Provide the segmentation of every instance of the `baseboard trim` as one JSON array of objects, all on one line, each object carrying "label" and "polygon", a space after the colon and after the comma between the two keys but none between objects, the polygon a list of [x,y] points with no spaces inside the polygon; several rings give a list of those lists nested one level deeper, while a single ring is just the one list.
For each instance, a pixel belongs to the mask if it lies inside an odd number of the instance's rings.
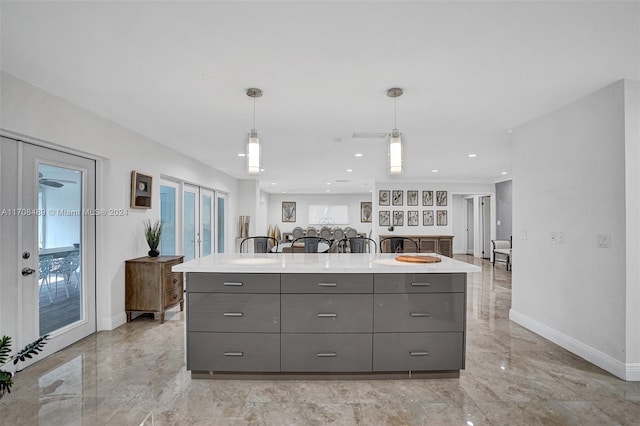
[{"label": "baseboard trim", "polygon": [[573,353],[581,357],[597,366],[626,381],[640,381],[640,364],[626,364],[565,334],[521,313],[510,308],[509,319]]},{"label": "baseboard trim", "polygon": [[102,323],[102,328],[98,331],[106,331],[113,330],[118,327],[126,323],[126,313],[122,312],[113,317],[109,318],[103,318]]}]

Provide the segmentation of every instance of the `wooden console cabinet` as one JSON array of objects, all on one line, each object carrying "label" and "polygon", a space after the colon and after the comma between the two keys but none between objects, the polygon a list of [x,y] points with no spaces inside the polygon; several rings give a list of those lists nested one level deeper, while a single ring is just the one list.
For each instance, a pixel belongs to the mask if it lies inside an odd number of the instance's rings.
[{"label": "wooden console cabinet", "polygon": [[391,237],[410,238],[417,242],[421,253],[436,253],[453,258],[453,236],[449,235],[437,235],[433,236],[425,235],[380,235],[380,239]]},{"label": "wooden console cabinet", "polygon": [[157,257],[142,257],[125,261],[125,307],[127,322],[131,321],[132,313],[160,313],[160,323],[164,322],[165,311],[179,305],[181,312],[184,308],[183,287],[183,272],[172,272],[172,267],[183,262],[184,256],[159,256]]}]

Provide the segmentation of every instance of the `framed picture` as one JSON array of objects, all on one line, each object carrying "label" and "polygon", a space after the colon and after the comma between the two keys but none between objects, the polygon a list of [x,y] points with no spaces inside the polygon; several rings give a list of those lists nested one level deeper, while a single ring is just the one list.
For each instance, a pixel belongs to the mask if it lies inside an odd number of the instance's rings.
[{"label": "framed picture", "polygon": [[364,223],[371,223],[372,221],[372,203],[370,202],[361,202],[361,222]]},{"label": "framed picture", "polygon": [[422,194],[422,205],[425,206],[433,206],[433,191],[428,190],[430,191],[423,191]]},{"label": "framed picture", "polygon": [[423,213],[423,226],[433,226],[434,224],[434,211],[432,210],[424,210]]},{"label": "framed picture", "polygon": [[284,201],[282,203],[282,222],[296,222],[296,202],[292,202]]},{"label": "framed picture", "polygon": [[403,190],[393,190],[392,193],[392,204],[395,206],[402,206],[403,204]]},{"label": "framed picture", "polygon": [[416,190],[408,190],[407,193],[407,205],[410,206],[417,206],[418,204],[418,191]]},{"label": "framed picture", "polygon": [[379,205],[382,206],[389,206],[390,204],[390,191],[388,190],[380,190],[379,193]]},{"label": "framed picture", "polygon": [[403,226],[404,224],[404,211],[393,211],[393,226]]},{"label": "framed picture", "polygon": [[447,226],[447,210],[437,210],[437,226]]},{"label": "framed picture", "polygon": [[408,226],[418,226],[419,224],[419,213],[416,209],[416,211],[408,211],[407,214],[407,220]]},{"label": "framed picture", "polygon": [[390,211],[379,211],[379,226],[390,226]]},{"label": "framed picture", "polygon": [[133,208],[137,208],[150,209],[152,206],[152,176],[142,174],[132,170],[131,181],[131,195],[130,206]]},{"label": "framed picture", "polygon": [[447,206],[447,191],[436,191],[436,205],[439,206]]}]

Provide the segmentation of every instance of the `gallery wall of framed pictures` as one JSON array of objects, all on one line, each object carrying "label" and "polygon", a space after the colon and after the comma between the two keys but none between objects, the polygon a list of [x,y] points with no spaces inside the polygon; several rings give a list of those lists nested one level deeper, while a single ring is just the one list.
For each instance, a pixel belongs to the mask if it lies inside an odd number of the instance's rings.
[{"label": "gallery wall of framed pictures", "polygon": [[400,226],[433,228],[449,226],[449,194],[447,190],[427,189],[379,189],[374,199],[378,212],[378,226],[383,227]]}]

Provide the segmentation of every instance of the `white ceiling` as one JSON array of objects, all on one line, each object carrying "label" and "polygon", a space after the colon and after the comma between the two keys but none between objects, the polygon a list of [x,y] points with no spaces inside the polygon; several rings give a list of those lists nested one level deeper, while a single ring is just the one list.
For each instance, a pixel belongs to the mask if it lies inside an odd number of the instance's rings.
[{"label": "white ceiling", "polygon": [[1,66],[5,71],[161,143],[173,147],[237,178],[249,178],[244,172],[244,159],[236,155],[244,150],[247,132],[252,126],[253,101],[244,94],[248,87],[259,87],[265,95],[256,101],[256,125],[262,138],[264,172],[258,178],[267,192],[367,193],[375,180],[389,180],[386,171],[387,139],[352,139],[353,132],[388,132],[393,128],[394,101],[386,96],[387,89],[398,86],[406,91],[397,104],[397,127],[403,132],[405,144],[404,180],[495,182],[511,176],[510,129],[622,78],[639,79],[639,2],[387,2],[192,2],[180,1],[150,2],[1,2]]}]

